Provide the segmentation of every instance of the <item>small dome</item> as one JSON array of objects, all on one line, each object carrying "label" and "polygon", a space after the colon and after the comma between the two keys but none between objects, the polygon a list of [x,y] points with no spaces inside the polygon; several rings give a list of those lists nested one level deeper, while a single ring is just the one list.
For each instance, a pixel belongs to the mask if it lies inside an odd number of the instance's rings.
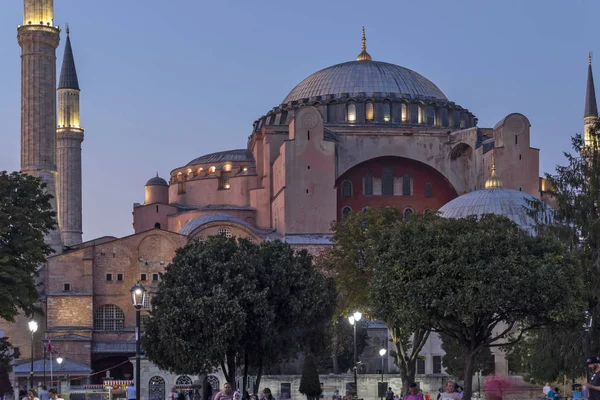
[{"label": "small dome", "polygon": [[538,201],[533,197],[523,192],[510,189],[493,187],[491,188],[474,191],[458,197],[441,207],[439,211],[443,217],[450,218],[463,218],[472,215],[476,215],[493,214],[505,216],[513,221],[523,229],[534,234],[535,221],[528,213],[532,206],[532,202]]},{"label": "small dome", "polygon": [[158,174],[156,176],[148,180],[145,186],[169,186],[167,182],[167,181],[162,178],[159,177]]},{"label": "small dome", "polygon": [[371,96],[375,93],[386,93],[400,95],[406,95],[412,98],[431,98],[444,101],[448,100],[442,91],[432,82],[416,72],[398,65],[376,61],[371,61],[365,56],[359,61],[353,61],[335,65],[321,70],[309,76],[294,88],[283,101],[284,104],[293,101],[320,96],[362,93]]}]

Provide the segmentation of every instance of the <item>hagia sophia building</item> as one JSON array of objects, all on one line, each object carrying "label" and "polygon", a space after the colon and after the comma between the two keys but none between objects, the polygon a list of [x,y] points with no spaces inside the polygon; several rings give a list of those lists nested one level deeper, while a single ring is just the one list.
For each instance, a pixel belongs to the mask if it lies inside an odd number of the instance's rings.
[{"label": "hagia sophia building", "polygon": [[[133,233],[123,238],[102,237],[82,243],[81,149],[85,121],[80,121],[80,88],[69,34],[54,25],[53,0],[24,0],[24,19],[18,30],[18,42],[22,49],[22,78],[21,171],[44,179],[54,197],[60,228],[46,238],[57,251],[41,270],[43,315],[37,318],[40,326],[34,337],[34,375],[37,383],[44,367],[44,351],[49,341],[54,351],[66,359],[61,367],[74,387],[100,382],[108,374],[115,379],[132,379],[134,366],[128,360],[135,355],[135,313],[128,290],[139,280],[152,294],[176,250],[191,240],[217,234],[249,238],[255,241],[280,240],[317,254],[331,245],[330,223],[350,213],[377,206],[399,207],[405,215],[441,210],[444,215],[457,217],[488,212],[503,213],[527,229],[529,223],[522,206],[530,197],[548,201],[546,181],[539,174],[539,149],[530,147],[530,121],[519,112],[500,117],[495,127],[479,127],[473,111],[452,101],[431,80],[405,67],[375,60],[369,55],[363,29],[362,49],[355,59],[322,69],[305,78],[282,100],[274,99],[275,106],[254,122],[247,142],[238,148],[184,160],[165,177],[153,176],[146,182],[144,202],[133,206]],[[15,389],[27,386],[32,338],[24,315],[13,324],[0,321],[0,331],[20,350],[21,358],[12,375]],[[162,372],[145,359],[143,369],[143,398],[163,399],[174,384],[190,380]],[[433,335],[423,350],[417,377],[422,381],[444,376],[439,338]],[[386,325],[376,321],[368,327],[370,344],[362,355],[368,374],[380,368],[379,347],[388,345]],[[584,119],[586,134],[598,116],[590,61]],[[57,86],[56,53],[62,33],[64,57]],[[217,373],[204,377],[215,391],[223,377]],[[509,373],[505,359],[497,356],[496,372]],[[385,358],[385,372],[397,371],[392,359]],[[148,385],[163,390],[148,391]]]}]

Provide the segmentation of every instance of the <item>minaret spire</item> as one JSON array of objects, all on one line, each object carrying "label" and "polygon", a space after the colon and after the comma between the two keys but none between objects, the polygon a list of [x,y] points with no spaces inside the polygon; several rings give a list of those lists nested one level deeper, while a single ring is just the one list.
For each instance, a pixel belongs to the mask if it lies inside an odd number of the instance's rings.
[{"label": "minaret spire", "polygon": [[361,52],[356,59],[358,61],[370,61],[373,59],[372,58],[366,50],[366,40],[365,29],[363,25],[362,30],[362,50]]},{"label": "minaret spire", "polygon": [[57,142],[57,150],[59,217],[63,242],[65,246],[71,246],[82,242],[82,178],[81,145],[84,138],[84,132],[80,122],[80,91],[70,38],[70,31],[67,24],[67,34],[58,90],[58,124],[56,132]]},{"label": "minaret spire", "polygon": [[588,55],[588,70],[586,90],[586,95],[584,111],[584,145],[591,145],[594,141],[592,137],[593,128],[598,118],[598,111],[595,90],[592,69],[592,54],[591,51]]}]

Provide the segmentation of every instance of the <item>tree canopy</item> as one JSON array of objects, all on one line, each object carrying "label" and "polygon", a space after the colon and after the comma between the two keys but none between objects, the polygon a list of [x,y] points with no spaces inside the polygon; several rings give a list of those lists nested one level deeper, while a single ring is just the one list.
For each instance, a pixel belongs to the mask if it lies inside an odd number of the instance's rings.
[{"label": "tree canopy", "polygon": [[[578,269],[561,244],[552,238],[531,236],[507,218],[495,215],[473,216],[461,219],[449,219],[428,214],[398,222],[378,244],[378,266],[374,273],[370,294],[374,315],[383,318],[392,325],[417,323],[456,339],[466,354],[463,377],[473,376],[475,357],[487,347],[505,345],[518,340],[526,330],[560,321],[580,321],[582,285]],[[463,399],[471,399],[471,379],[466,379]],[[394,290],[395,296],[386,295]]]},{"label": "tree canopy", "polygon": [[[375,315],[369,294],[372,289],[372,277],[377,268],[379,249],[378,244],[397,223],[403,219],[401,211],[393,207],[369,207],[366,211],[353,213],[332,224],[334,246],[320,258],[318,263],[321,268],[329,272],[335,277],[339,295],[338,302],[338,314],[345,317],[357,310],[365,312],[367,316],[379,318],[388,325],[388,329],[394,349],[390,353],[400,370],[403,386],[407,390],[410,383],[415,381],[417,359],[420,351],[426,342],[430,331],[419,324],[409,321],[394,319],[392,315],[381,313]],[[381,295],[394,297],[398,289],[392,288]]]},{"label": "tree canopy", "polygon": [[27,315],[32,315],[36,308],[35,304],[39,301],[35,280],[39,267],[46,261],[46,257],[54,251],[44,242],[44,236],[56,227],[55,214],[51,207],[50,200],[53,197],[44,190],[45,184],[38,178],[16,172],[10,173],[3,171],[0,175],[0,318],[13,322],[20,311]]},{"label": "tree canopy", "polygon": [[335,302],[335,288],[333,282],[314,267],[308,251],[295,251],[288,245],[278,241],[255,244],[246,239],[229,239],[221,235],[207,238],[206,242],[194,241],[177,251],[172,263],[167,267],[152,302],[152,306],[143,341],[147,356],[160,368],[177,373],[203,373],[221,367],[227,381],[235,387],[236,368],[244,365],[245,379],[249,370],[254,369],[260,378],[264,367],[296,356],[299,352],[318,347],[331,319]]}]

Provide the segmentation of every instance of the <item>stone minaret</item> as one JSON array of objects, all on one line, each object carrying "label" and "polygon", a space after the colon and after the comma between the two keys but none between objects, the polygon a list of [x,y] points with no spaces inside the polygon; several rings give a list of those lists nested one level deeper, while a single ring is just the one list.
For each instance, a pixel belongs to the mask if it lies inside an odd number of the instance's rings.
[{"label": "stone minaret", "polygon": [[[23,25],[18,27],[18,42],[22,50],[21,61],[22,65],[21,124],[21,172],[41,178],[47,185],[47,192],[54,196],[52,203],[53,209],[57,211],[56,192],[56,182],[57,178],[56,159],[56,58],[55,51],[59,43],[59,29],[53,25],[53,0],[24,0],[24,16]],[[58,252],[62,250],[60,233],[58,229],[48,234],[46,242]]]},{"label": "stone minaret", "polygon": [[584,114],[584,144],[587,146],[591,145],[595,142],[591,136],[592,129],[594,126],[598,118],[598,111],[593,78],[591,60],[591,52],[588,56],[588,71],[586,91],[586,96]]},{"label": "stone minaret", "polygon": [[68,25],[67,27],[67,36],[58,90],[58,116],[57,139],[57,152],[59,215],[63,245],[69,246],[82,243],[82,177],[81,144],[84,138],[84,132],[80,124],[80,92],[71,45]]}]

